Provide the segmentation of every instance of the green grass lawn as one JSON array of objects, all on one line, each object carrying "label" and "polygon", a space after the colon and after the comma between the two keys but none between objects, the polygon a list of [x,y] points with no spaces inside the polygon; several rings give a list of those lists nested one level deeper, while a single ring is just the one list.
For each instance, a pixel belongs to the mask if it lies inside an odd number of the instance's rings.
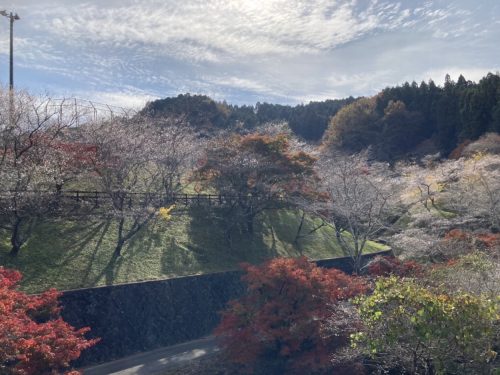
[{"label": "green grass lawn", "polygon": [[[285,210],[272,210],[258,216],[255,221],[253,235],[234,229],[232,239],[232,247],[228,244],[216,213],[202,209],[191,209],[189,213],[174,216],[168,223],[158,218],[129,241],[118,258],[113,257],[117,227],[115,221],[105,221],[87,218],[69,220],[65,219],[40,221],[35,228],[33,234],[16,259],[8,256],[9,248],[8,233],[0,233],[0,264],[23,271],[22,288],[29,292],[37,292],[53,287],[62,290],[164,278],[234,269],[242,262],[256,263],[277,256],[295,256],[304,255],[312,259],[316,259],[345,256],[331,227],[324,227],[313,234],[294,243],[295,236],[301,216],[296,212]],[[368,245],[367,251],[379,251],[387,247],[373,242]],[[307,233],[314,224],[313,220],[308,218],[303,228],[303,233]]]}]

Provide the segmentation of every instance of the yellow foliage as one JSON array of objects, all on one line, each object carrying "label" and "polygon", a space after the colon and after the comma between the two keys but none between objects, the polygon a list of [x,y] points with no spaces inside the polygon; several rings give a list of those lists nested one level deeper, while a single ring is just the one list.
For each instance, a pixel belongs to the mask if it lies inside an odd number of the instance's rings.
[{"label": "yellow foliage", "polygon": [[172,205],[169,207],[160,207],[157,213],[157,215],[166,221],[170,221],[172,217],[172,213],[170,213],[174,210],[175,206],[176,205]]},{"label": "yellow foliage", "polygon": [[483,159],[483,158],[488,155],[484,152],[480,151],[476,152],[470,157],[471,158],[466,159],[466,165],[473,165],[477,162]]},{"label": "yellow foliage", "polygon": [[474,161],[478,161],[484,158],[486,154],[484,152],[478,151],[480,152],[476,152],[472,157],[472,158]]}]

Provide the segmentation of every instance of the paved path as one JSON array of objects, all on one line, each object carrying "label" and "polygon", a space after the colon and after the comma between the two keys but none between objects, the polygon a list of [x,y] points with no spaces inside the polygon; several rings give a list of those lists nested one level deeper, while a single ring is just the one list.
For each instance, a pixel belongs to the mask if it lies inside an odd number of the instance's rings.
[{"label": "paved path", "polygon": [[185,364],[194,359],[213,354],[218,351],[213,335],[205,338],[173,346],[166,347],[143,353],[138,354],[118,360],[87,368],[82,370],[84,375],[147,375],[160,374],[167,369],[175,368],[180,365]]}]

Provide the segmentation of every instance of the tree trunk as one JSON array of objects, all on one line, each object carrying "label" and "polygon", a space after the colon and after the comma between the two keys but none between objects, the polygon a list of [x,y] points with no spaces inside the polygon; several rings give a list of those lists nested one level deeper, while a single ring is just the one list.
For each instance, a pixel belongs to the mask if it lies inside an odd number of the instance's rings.
[{"label": "tree trunk", "polygon": [[21,229],[22,219],[18,217],[16,219],[12,228],[11,237],[11,246],[12,244],[11,250],[9,254],[10,256],[15,257],[17,256],[23,243],[21,236]]},{"label": "tree trunk", "polygon": [[361,267],[361,252],[359,246],[358,240],[355,236],[354,241],[354,245],[353,264],[353,274],[358,275],[360,271]]},{"label": "tree trunk", "polygon": [[122,217],[119,222],[118,229],[118,235],[117,244],[114,251],[114,256],[121,256],[121,251],[123,247],[125,241],[123,235],[123,231],[125,219],[126,218]]},{"label": "tree trunk", "polygon": [[362,259],[361,254],[359,254],[354,257],[353,273],[354,275],[358,275],[360,274],[361,266],[361,261]]},{"label": "tree trunk", "polygon": [[124,242],[119,240],[117,243],[117,244],[114,251],[114,256],[117,257],[121,256],[121,251],[123,247],[124,243]]},{"label": "tree trunk", "polygon": [[338,242],[340,243],[341,239],[341,230],[336,224],[335,227],[335,234]]}]

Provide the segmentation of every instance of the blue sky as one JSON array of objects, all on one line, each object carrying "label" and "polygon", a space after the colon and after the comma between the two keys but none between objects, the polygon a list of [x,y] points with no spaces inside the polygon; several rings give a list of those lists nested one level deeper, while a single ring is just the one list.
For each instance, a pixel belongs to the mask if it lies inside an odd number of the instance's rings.
[{"label": "blue sky", "polygon": [[[185,92],[206,94],[216,99],[238,104],[262,101],[290,104],[351,96],[371,95],[387,86],[413,80],[419,81],[431,78],[441,85],[447,72],[455,79],[462,72],[468,79],[477,80],[488,72],[500,71],[500,0],[440,0],[434,1],[334,0],[102,0],[6,0],[0,7],[18,12],[22,20],[15,22],[15,87],[56,96],[73,96],[126,107],[139,106],[154,98],[172,96]],[[6,85],[8,78],[8,19],[1,18],[0,23],[0,82]]]}]

